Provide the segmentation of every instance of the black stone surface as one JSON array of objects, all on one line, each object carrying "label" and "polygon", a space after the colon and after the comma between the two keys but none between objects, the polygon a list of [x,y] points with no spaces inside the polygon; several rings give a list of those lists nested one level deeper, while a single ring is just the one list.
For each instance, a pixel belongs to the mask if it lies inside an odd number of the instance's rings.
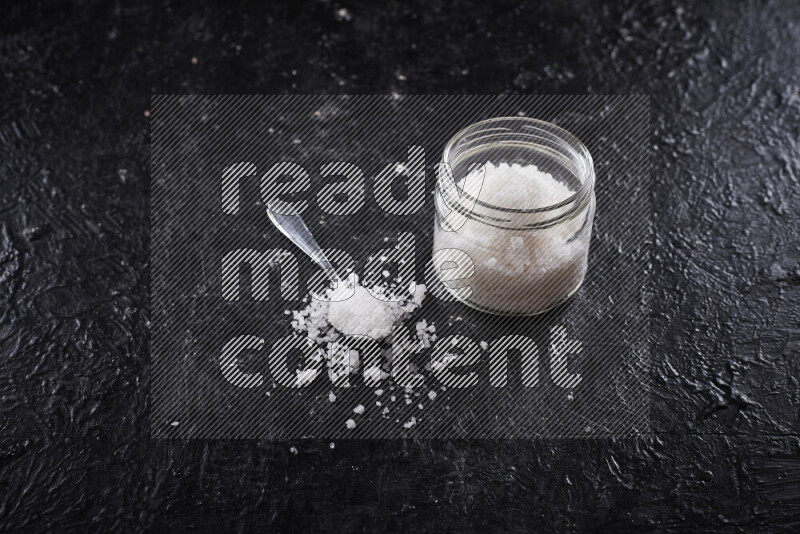
[{"label": "black stone surface", "polygon": [[[792,532],[800,529],[800,310],[800,4],[789,0],[734,3],[623,2],[605,6],[589,2],[469,2],[455,6],[435,0],[423,3],[319,2],[309,4],[20,2],[3,5],[0,21],[0,362],[0,530],[12,531],[462,531],[622,531]],[[652,158],[655,247],[653,255],[653,437],[618,441],[357,441],[277,443],[246,441],[155,441],[148,437],[148,276],[149,100],[153,93],[392,93],[650,93],[653,104]]]}]

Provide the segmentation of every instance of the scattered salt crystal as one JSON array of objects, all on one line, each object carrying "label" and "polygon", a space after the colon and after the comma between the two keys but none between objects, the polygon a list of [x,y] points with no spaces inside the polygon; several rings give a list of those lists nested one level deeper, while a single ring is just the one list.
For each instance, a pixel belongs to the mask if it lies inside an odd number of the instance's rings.
[{"label": "scattered salt crystal", "polygon": [[435,340],[435,335],[431,333],[435,331],[435,327],[433,324],[429,325],[424,319],[416,323],[415,328],[415,333],[416,337],[420,342],[421,348],[429,348],[431,345],[431,341]]},{"label": "scattered salt crystal", "polygon": [[333,442],[332,441],[329,445],[330,449],[334,449],[335,447],[335,443]]},{"label": "scattered salt crystal", "polygon": [[384,392],[384,390],[382,389],[378,389],[374,391],[375,395],[381,396]]},{"label": "scattered salt crystal", "polygon": [[330,392],[328,398],[330,402],[335,402],[336,398],[337,398],[335,394],[332,392]]},{"label": "scattered salt crystal", "polygon": [[293,455],[297,455],[298,453],[298,451],[296,447],[292,446],[289,450]]},{"label": "scattered salt crystal", "polygon": [[351,20],[351,16],[349,12],[346,8],[341,8],[337,10],[336,9],[335,16],[338,21],[349,21]]},{"label": "scattered salt crystal", "polygon": [[485,341],[480,341],[479,346],[484,350],[488,350],[488,343]]},{"label": "scattered salt crystal", "polygon": [[389,373],[385,372],[379,366],[374,366],[369,368],[365,369],[364,374],[365,379],[375,382],[389,377]]},{"label": "scattered salt crystal", "polygon": [[434,391],[432,390],[428,392],[428,397],[432,400],[433,400],[437,397],[437,393]]},{"label": "scattered salt crystal", "polygon": [[348,419],[345,424],[348,429],[352,429],[356,427],[356,424],[354,420],[352,419]]},{"label": "scattered salt crystal", "polygon": [[416,418],[412,416],[410,420],[407,422],[403,424],[403,425],[405,429],[409,429],[410,428],[416,424]]},{"label": "scattered salt crystal", "polygon": [[427,287],[423,284],[416,284],[415,282],[411,282],[411,286],[414,288],[412,292],[413,296],[412,299],[412,303],[416,306],[420,306],[426,295],[427,291]]},{"label": "scattered salt crystal", "polygon": [[299,369],[296,371],[297,375],[296,380],[297,386],[301,387],[306,385],[314,380],[318,374],[318,370],[314,369],[309,369],[301,371]]},{"label": "scattered salt crystal", "polygon": [[349,362],[351,369],[357,370],[360,365],[360,359],[359,354],[357,350],[349,350]]},{"label": "scattered salt crystal", "polygon": [[452,362],[458,359],[458,356],[450,353],[445,353],[443,356],[436,360],[431,362],[431,369],[435,372],[444,369],[448,368]]},{"label": "scattered salt crystal", "polygon": [[355,407],[353,411],[357,414],[361,415],[362,414],[364,413],[365,409],[363,405],[359,404],[359,405]]}]

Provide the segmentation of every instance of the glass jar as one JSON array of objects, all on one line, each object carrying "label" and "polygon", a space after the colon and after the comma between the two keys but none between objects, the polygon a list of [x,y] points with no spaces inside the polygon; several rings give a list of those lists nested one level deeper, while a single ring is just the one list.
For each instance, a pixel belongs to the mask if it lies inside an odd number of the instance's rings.
[{"label": "glass jar", "polygon": [[479,310],[502,315],[531,315],[544,312],[564,302],[579,289],[585,277],[595,205],[593,160],[585,146],[574,136],[560,127],[543,121],[519,117],[505,117],[480,121],[461,130],[447,143],[438,170],[435,196],[436,218],[434,233],[434,267],[448,291],[459,300]]}]

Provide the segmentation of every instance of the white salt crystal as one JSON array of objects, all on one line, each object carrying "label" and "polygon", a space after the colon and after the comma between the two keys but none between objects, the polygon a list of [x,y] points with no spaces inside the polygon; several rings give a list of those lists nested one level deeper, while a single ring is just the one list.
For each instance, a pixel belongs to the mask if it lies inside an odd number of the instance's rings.
[{"label": "white salt crystal", "polygon": [[458,356],[450,353],[446,353],[438,359],[431,362],[431,369],[434,371],[438,371],[446,368],[454,361],[458,359]]},{"label": "white salt crystal", "polygon": [[336,398],[336,395],[332,392],[330,392],[328,398],[330,402],[335,402]]},{"label": "white salt crystal", "polygon": [[354,420],[352,419],[348,419],[345,424],[348,429],[352,429],[356,427],[356,424]]},{"label": "white salt crystal", "polygon": [[360,363],[360,359],[358,351],[354,350],[349,350],[349,362],[351,369],[358,370]]},{"label": "white salt crystal", "polygon": [[363,405],[360,404],[356,406],[353,411],[355,413],[360,415],[364,413],[365,409]]},{"label": "white salt crystal", "polygon": [[437,393],[434,391],[432,390],[428,392],[428,397],[432,400],[433,400],[437,397]]},{"label": "white salt crystal", "polygon": [[382,377],[382,372],[380,368],[375,366],[365,369],[364,374],[365,379],[370,381],[375,382],[379,381]]},{"label": "white salt crystal", "polygon": [[424,319],[416,323],[415,328],[415,334],[416,338],[420,341],[420,346],[423,348],[429,348],[431,345],[431,341],[435,339],[435,335],[429,333],[435,331],[435,326],[432,324],[428,325],[426,320]]},{"label": "white salt crystal", "polygon": [[404,428],[408,429],[415,425],[416,423],[416,418],[412,416],[410,420],[407,422],[403,424]]},{"label": "white salt crystal", "polygon": [[297,375],[296,380],[297,386],[301,387],[311,382],[315,379],[319,372],[315,369],[308,369],[302,371],[298,370],[296,371]]}]

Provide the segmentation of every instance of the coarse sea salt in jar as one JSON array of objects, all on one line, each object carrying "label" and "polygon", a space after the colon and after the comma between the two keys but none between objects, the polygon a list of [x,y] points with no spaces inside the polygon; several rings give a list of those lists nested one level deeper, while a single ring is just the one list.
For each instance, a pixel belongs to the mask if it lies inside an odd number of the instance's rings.
[{"label": "coarse sea salt in jar", "polygon": [[438,172],[435,198],[436,220],[434,231],[434,266],[445,286],[458,300],[483,311],[506,315],[530,315],[544,312],[564,302],[577,291],[585,278],[595,204],[593,161],[586,147],[574,136],[560,127],[543,121],[519,117],[483,120],[458,132],[446,145]]}]

